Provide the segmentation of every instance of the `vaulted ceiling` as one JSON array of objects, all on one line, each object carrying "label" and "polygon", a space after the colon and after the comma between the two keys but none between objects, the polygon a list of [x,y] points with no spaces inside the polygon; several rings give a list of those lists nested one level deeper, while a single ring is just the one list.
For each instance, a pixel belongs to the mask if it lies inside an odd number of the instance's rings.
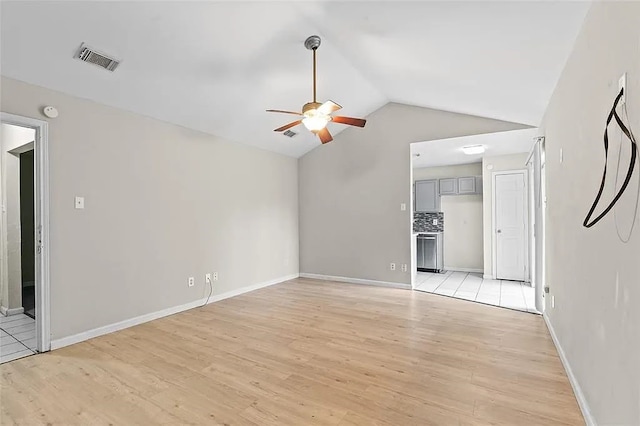
[{"label": "vaulted ceiling", "polygon": [[[291,116],[265,113],[268,108],[298,110],[311,99],[311,53],[302,46],[306,37],[316,33],[324,39],[318,53],[318,99],[331,99],[343,105],[342,115],[363,117],[390,101],[488,117],[532,125],[538,125],[589,6],[579,2],[270,2],[105,2],[83,1],[56,2],[2,1],[1,6],[0,71],[3,75],[208,133],[296,157],[316,147],[320,143],[301,126],[293,139],[272,131],[291,120]],[[114,74],[77,60],[72,57],[82,42],[123,61]],[[328,126],[334,135],[345,127],[331,122]]]}]

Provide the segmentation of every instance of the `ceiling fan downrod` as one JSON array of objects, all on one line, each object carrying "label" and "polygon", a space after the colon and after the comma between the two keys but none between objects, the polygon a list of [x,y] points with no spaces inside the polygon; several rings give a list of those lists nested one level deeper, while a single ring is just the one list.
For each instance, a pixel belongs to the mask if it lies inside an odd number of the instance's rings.
[{"label": "ceiling fan downrod", "polygon": [[312,50],[313,54],[313,104],[317,103],[316,98],[316,52],[321,43],[321,38],[316,35],[312,35],[307,38],[304,43],[305,47],[309,50]]}]

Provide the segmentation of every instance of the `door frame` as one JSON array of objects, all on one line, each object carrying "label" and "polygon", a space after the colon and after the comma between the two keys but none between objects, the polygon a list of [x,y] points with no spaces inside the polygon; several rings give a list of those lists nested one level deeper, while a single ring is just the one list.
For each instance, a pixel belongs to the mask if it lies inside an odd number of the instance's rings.
[{"label": "door frame", "polygon": [[524,208],[523,212],[525,229],[524,238],[524,243],[525,251],[524,255],[525,269],[525,282],[530,282],[529,247],[529,227],[528,192],[528,169],[520,169],[500,171],[496,171],[492,172],[492,197],[491,204],[492,212],[491,235],[492,259],[492,275],[495,279],[499,279],[497,275],[497,265],[496,210],[496,176],[500,175],[517,174],[522,174],[524,182]]},{"label": "door frame", "polygon": [[0,122],[33,129],[36,131],[34,146],[35,163],[34,168],[36,189],[35,187],[36,250],[40,249],[40,256],[36,255],[35,269],[36,329],[37,351],[42,352],[50,351],[51,346],[50,319],[50,273],[49,226],[50,222],[49,215],[49,164],[48,141],[48,122],[38,119],[0,112]]}]

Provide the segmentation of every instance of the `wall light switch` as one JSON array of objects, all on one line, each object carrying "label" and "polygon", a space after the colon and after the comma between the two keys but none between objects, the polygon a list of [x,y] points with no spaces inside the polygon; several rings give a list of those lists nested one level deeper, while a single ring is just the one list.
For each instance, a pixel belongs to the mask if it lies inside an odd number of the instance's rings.
[{"label": "wall light switch", "polygon": [[563,163],[563,150],[564,149],[560,148],[560,163]]},{"label": "wall light switch", "polygon": [[75,209],[84,209],[84,197],[80,197],[76,196],[75,199]]},{"label": "wall light switch", "polygon": [[406,211],[406,203],[401,203],[401,205],[400,210],[402,211]]}]

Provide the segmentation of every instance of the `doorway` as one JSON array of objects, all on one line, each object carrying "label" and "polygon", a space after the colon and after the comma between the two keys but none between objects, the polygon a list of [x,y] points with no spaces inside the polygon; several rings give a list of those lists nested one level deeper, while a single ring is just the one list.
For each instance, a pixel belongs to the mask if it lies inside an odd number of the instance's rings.
[{"label": "doorway", "polygon": [[[410,151],[410,199],[413,210],[411,226],[411,253],[412,289],[423,292],[532,313],[540,313],[533,277],[534,273],[541,266],[542,255],[534,257],[534,241],[537,249],[543,240],[534,240],[534,223],[540,226],[529,209],[535,205],[532,192],[536,177],[529,177],[528,165],[532,157],[532,150],[540,138],[538,129],[520,130],[412,143]],[[424,262],[424,248],[420,250],[422,240],[435,234],[443,236],[443,267],[425,272],[420,267]],[[496,215],[496,187],[500,191],[498,211]],[[470,154],[464,148],[482,148]],[[497,232],[496,219],[501,226]]]},{"label": "doorway", "polygon": [[0,123],[1,128],[0,143],[0,199],[2,203],[0,226],[0,314],[0,364],[50,349],[49,322],[48,251],[47,221],[48,216],[47,155],[47,124],[43,121],[2,113]]}]

